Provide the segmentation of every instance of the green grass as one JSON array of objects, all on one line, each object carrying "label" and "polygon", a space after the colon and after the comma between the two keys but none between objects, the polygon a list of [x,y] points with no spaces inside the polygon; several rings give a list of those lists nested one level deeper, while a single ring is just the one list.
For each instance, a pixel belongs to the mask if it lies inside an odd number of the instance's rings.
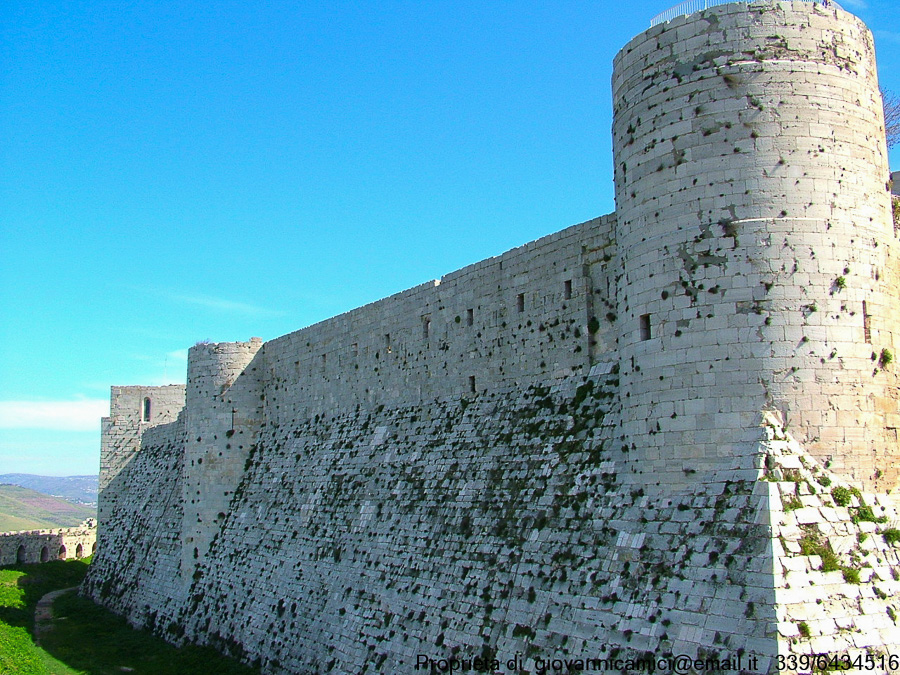
[{"label": "green grass", "polygon": [[122,666],[131,667],[136,674],[156,675],[162,673],[174,675],[248,675],[257,671],[225,657],[207,647],[188,646],[176,648],[144,632],[132,629],[124,620],[74,593],[68,593],[59,597],[54,605],[55,622],[53,631],[43,639],[42,645],[57,658],[71,666],[93,675],[120,674]]},{"label": "green grass", "polygon": [[207,675],[251,675],[259,672],[209,649],[192,646],[176,648],[145,632],[132,629],[124,620],[73,592],[58,596],[53,607],[54,619],[51,630],[43,635],[41,647],[35,645],[31,634],[36,604],[43,595],[53,590],[79,585],[86,572],[88,560],[56,561],[43,564],[23,565],[0,569],[0,675],[120,675],[124,666],[136,674]]},{"label": "green grass", "polygon": [[42,650],[34,645],[31,634],[34,618],[34,609],[41,596],[53,590],[79,584],[86,571],[87,563],[80,561],[57,561],[39,565],[24,565],[0,570],[0,675],[71,675],[79,672],[66,668]]}]

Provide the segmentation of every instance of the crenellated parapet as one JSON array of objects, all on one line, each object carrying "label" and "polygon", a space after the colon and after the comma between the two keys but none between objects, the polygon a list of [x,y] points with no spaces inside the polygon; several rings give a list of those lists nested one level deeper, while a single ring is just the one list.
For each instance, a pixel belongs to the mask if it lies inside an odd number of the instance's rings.
[{"label": "crenellated parapet", "polygon": [[47,529],[0,533],[0,566],[5,565],[39,563],[57,560],[80,559],[94,554],[97,549],[97,520],[89,519],[77,527]]}]

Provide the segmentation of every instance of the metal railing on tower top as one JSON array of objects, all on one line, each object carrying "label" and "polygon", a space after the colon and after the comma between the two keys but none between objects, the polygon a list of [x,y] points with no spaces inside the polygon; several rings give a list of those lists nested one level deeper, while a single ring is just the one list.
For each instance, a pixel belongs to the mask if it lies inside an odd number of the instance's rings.
[{"label": "metal railing on tower top", "polygon": [[[676,17],[688,15],[711,7],[735,2],[737,0],[687,0],[659,14],[652,19],[650,23],[651,27],[661,23],[670,21]],[[799,0],[803,2],[809,2],[835,8],[842,9],[838,3],[831,0]]]}]

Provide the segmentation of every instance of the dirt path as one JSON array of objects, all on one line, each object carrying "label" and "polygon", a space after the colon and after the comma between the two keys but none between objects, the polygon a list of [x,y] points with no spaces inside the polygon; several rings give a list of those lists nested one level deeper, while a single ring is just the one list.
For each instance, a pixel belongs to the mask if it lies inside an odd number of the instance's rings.
[{"label": "dirt path", "polygon": [[49,630],[52,619],[52,603],[59,595],[79,589],[77,586],[68,588],[56,590],[46,594],[38,601],[35,609],[33,638],[35,645],[39,645],[41,636]]}]

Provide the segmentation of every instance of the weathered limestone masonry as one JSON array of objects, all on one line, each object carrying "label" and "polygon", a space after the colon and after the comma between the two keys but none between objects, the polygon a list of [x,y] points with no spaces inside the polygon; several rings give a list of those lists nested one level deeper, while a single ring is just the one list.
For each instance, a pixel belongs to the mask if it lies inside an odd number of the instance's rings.
[{"label": "weathered limestone masonry", "polygon": [[[434,281],[272,341],[198,344],[190,351],[187,390],[114,388],[111,417],[104,424],[101,545],[83,592],[169,640],[209,643],[276,673],[415,673],[425,659],[497,655],[501,672],[545,672],[545,658],[606,659],[584,665],[588,672],[631,669],[615,659],[673,655],[732,660],[735,671],[810,670],[785,658],[824,653],[862,659],[900,651],[900,516],[891,495],[898,482],[897,305],[900,293],[884,134],[871,36],[856,17],[811,3],[724,4],[653,28],[632,40],[616,59],[614,78],[617,212],[570,228]],[[165,415],[142,423],[146,402],[171,395]],[[893,670],[896,663],[874,661],[875,671]]]},{"label": "weathered limestone masonry", "polygon": [[78,527],[0,533],[0,565],[46,562],[53,560],[78,559],[94,554],[96,549],[97,522],[93,519],[88,519]]},{"label": "weathered limestone masonry", "polygon": [[220,529],[235,490],[245,471],[245,463],[262,417],[262,409],[265,398],[256,375],[258,368],[254,359],[262,344],[261,338],[254,338],[248,343],[197,344],[189,352],[188,382],[184,450],[185,467],[182,497],[184,508],[184,524],[181,543],[181,575],[184,582],[189,583],[194,570],[202,561],[211,539]]},{"label": "weathered limestone masonry", "polygon": [[[895,354],[900,271],[891,217],[882,105],[877,84],[872,38],[863,24],[845,13],[798,3],[726,7],[659,26],[633,39],[616,57],[613,81],[618,244],[626,278],[618,297],[625,433],[631,437],[658,431],[645,445],[649,472],[668,473],[667,487],[689,468],[721,467],[725,455],[741,468],[753,467],[759,409],[780,409],[794,434],[814,455],[865,484],[881,488],[897,485],[899,464],[890,460],[897,449],[898,379],[878,365],[882,348]],[[640,316],[650,323],[652,339],[641,341]],[[667,448],[692,449],[673,459]]]},{"label": "weathered limestone masonry", "polygon": [[174,421],[185,404],[185,385],[169,385],[160,387],[136,386],[115,386],[111,390],[110,416],[101,419],[101,463],[99,477],[99,491],[107,496],[98,505],[98,518],[101,529],[115,507],[118,491],[109,488],[123,468],[127,466],[141,447],[142,434],[152,427]]}]

